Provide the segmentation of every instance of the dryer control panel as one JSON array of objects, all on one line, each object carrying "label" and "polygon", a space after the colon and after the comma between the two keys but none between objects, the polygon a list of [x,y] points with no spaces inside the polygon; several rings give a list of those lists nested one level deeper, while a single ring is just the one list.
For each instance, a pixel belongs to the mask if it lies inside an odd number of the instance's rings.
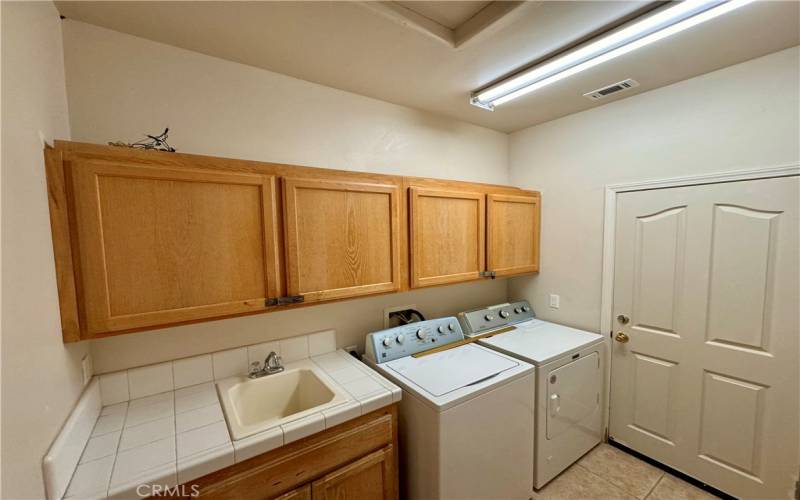
[{"label": "dryer control panel", "polygon": [[491,330],[528,320],[533,319],[535,315],[528,301],[517,301],[519,302],[504,303],[470,311],[462,312],[457,315],[461,324],[465,335],[469,337],[475,335],[485,333]]},{"label": "dryer control panel", "polygon": [[464,336],[458,320],[454,317],[441,318],[412,323],[367,334],[365,356],[377,364],[408,356],[457,341],[463,340]]}]

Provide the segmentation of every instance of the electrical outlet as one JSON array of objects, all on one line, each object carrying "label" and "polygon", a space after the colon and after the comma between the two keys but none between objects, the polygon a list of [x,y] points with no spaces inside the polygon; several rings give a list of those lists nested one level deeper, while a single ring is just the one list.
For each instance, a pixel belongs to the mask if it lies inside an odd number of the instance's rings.
[{"label": "electrical outlet", "polygon": [[397,326],[397,322],[390,319],[389,314],[396,311],[400,311],[408,309],[416,309],[416,305],[411,303],[410,305],[406,305],[390,307],[383,310],[383,326],[385,329]]},{"label": "electrical outlet", "polygon": [[91,355],[92,354],[88,353],[81,359],[81,366],[82,370],[83,384],[85,386],[93,376],[93,365]]},{"label": "electrical outlet", "polygon": [[549,305],[551,308],[558,309],[560,306],[560,296],[556,294],[550,294],[549,297]]}]

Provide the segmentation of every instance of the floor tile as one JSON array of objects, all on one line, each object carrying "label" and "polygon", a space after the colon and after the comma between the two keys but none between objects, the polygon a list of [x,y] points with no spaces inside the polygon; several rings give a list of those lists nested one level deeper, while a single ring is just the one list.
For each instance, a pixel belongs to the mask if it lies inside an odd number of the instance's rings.
[{"label": "floor tile", "polygon": [[582,467],[573,465],[536,493],[535,499],[560,500],[573,500],[577,499],[588,500],[634,500],[635,498],[600,477],[593,474]]},{"label": "floor tile", "polygon": [[640,499],[645,498],[664,473],[661,470],[623,451],[604,443],[601,443],[581,459],[578,464],[616,486]]},{"label": "floor tile", "polygon": [[691,484],[669,474],[665,474],[647,498],[647,500],[707,500],[716,499],[717,497],[707,492],[696,487]]}]

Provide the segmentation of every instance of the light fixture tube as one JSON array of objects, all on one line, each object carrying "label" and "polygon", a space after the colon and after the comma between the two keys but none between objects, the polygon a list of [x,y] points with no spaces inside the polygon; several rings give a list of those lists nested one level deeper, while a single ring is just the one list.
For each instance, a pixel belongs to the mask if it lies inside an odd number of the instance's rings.
[{"label": "light fixture tube", "polygon": [[474,94],[470,103],[483,108],[490,109],[563,79],[652,43],[748,4],[755,0],[685,0],[675,5],[596,40],[551,61],[538,66]]}]

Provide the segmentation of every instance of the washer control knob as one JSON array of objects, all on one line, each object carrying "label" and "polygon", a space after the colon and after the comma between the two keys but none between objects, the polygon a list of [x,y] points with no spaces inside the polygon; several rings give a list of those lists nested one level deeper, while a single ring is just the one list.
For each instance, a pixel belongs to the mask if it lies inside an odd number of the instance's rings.
[{"label": "washer control knob", "polygon": [[419,339],[424,340],[426,336],[426,333],[421,328],[416,330],[416,337]]},{"label": "washer control knob", "polygon": [[440,334],[444,334],[445,332],[445,326],[443,325],[439,325],[441,326],[438,326],[437,330],[439,333]]},{"label": "washer control knob", "polygon": [[488,314],[484,316],[484,319],[487,321],[491,321],[495,318],[490,314]]},{"label": "washer control knob", "polygon": [[522,309],[524,312],[528,312],[530,311],[530,307],[526,305],[527,306],[523,306]]},{"label": "washer control knob", "polygon": [[450,323],[448,326],[448,329],[452,332],[454,332],[456,328],[454,323]]},{"label": "washer control knob", "polygon": [[499,313],[500,316],[504,319],[509,317],[509,312],[504,310],[501,310]]},{"label": "washer control knob", "polygon": [[518,307],[517,306],[514,310],[515,313],[518,314],[523,311],[522,310],[522,309]]},{"label": "washer control knob", "polygon": [[390,347],[392,344],[392,339],[388,337],[387,337],[383,339],[382,344],[386,347]]},{"label": "washer control knob", "polygon": [[404,335],[400,334],[398,335],[397,335],[396,339],[395,339],[398,344],[402,344],[404,340]]}]

